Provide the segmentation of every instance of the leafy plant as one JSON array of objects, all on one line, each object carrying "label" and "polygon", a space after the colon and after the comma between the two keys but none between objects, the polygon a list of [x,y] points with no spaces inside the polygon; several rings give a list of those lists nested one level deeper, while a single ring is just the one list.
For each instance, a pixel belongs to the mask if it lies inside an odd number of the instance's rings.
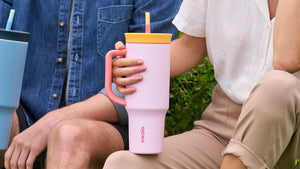
[{"label": "leafy plant", "polygon": [[300,169],[300,159],[298,158],[297,157],[295,161],[295,165],[294,169]]},{"label": "leafy plant", "polygon": [[214,77],[213,70],[213,66],[209,62],[208,58],[206,57],[203,62],[191,70],[177,77],[171,79],[170,88],[170,103],[169,112],[171,115],[166,117],[166,128],[165,135],[167,136],[177,134],[192,129],[194,120],[200,119],[202,113],[211,101],[211,94],[212,90],[216,84]]}]

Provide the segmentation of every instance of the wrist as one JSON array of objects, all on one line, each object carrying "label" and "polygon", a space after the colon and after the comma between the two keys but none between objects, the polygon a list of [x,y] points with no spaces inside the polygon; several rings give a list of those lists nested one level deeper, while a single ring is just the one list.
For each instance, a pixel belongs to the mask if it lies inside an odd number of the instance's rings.
[{"label": "wrist", "polygon": [[47,113],[44,117],[40,119],[41,122],[46,124],[50,130],[56,125],[65,119],[60,113],[57,112],[61,110],[59,109],[56,110],[54,110]]}]

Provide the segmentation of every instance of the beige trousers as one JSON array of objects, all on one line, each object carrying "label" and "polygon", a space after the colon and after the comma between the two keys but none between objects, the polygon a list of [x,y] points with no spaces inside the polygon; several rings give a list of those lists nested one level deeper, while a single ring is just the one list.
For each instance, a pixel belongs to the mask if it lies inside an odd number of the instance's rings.
[{"label": "beige trousers", "polygon": [[300,157],[300,131],[299,127],[300,119],[300,81],[291,74],[281,71],[272,71],[264,76],[252,91],[247,101],[242,105],[237,104],[228,98],[217,84],[214,90],[211,103],[202,115],[201,120],[194,122],[195,126],[193,130],[177,135],[165,138],[164,148],[163,152],[157,155],[136,155],[127,151],[116,152],[109,156],[105,164],[104,169],[159,169],[163,168],[178,169],[219,169],[223,158],[223,154],[232,154],[240,158],[245,165],[250,169],[270,169],[274,168],[285,169],[293,169],[295,163],[295,158]]}]

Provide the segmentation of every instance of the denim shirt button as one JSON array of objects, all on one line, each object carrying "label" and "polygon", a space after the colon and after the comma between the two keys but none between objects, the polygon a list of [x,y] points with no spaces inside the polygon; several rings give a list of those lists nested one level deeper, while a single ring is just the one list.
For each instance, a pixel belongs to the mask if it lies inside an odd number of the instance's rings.
[{"label": "denim shirt button", "polygon": [[62,63],[63,61],[63,57],[62,59],[61,57],[57,59],[58,63]]},{"label": "denim shirt button", "polygon": [[79,58],[78,53],[76,53],[74,57],[74,58],[76,62]]},{"label": "denim shirt button", "polygon": [[53,95],[52,93],[52,98],[57,99],[58,97],[58,96],[55,92]]},{"label": "denim shirt button", "polygon": [[60,27],[64,27],[65,25],[65,23],[63,22],[61,22],[59,23]]}]

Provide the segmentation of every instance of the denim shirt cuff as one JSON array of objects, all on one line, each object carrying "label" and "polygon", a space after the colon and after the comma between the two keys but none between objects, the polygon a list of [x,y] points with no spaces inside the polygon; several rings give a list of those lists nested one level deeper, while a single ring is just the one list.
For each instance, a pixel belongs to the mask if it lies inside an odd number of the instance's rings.
[{"label": "denim shirt cuff", "polygon": [[[127,112],[125,108],[125,106],[118,104],[112,101],[113,104],[117,112],[119,120],[119,124],[124,125],[128,125],[128,117]],[[124,98],[125,96],[119,93],[116,89],[116,86],[113,82],[112,84],[112,90],[113,92],[117,97]],[[105,93],[105,88],[104,88],[99,92],[107,96],[106,91]]]}]

